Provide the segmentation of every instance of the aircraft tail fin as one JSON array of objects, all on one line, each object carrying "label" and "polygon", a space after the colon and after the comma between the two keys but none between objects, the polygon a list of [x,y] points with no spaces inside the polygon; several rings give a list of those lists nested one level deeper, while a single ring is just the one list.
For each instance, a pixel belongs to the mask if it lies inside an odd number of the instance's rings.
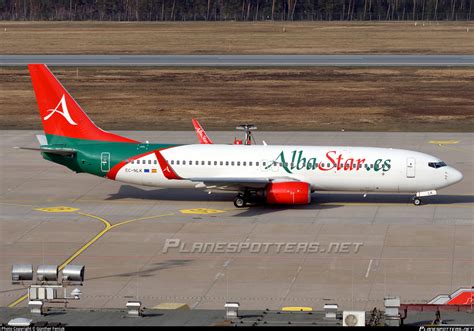
[{"label": "aircraft tail fin", "polygon": [[209,138],[205,131],[200,124],[196,119],[192,119],[193,125],[195,129],[196,134],[200,142],[200,144],[213,144],[212,140]]},{"label": "aircraft tail fin", "polygon": [[123,142],[136,143],[136,141],[111,133],[102,130],[93,123],[79,105],[45,65],[43,64],[29,64],[28,66],[44,130],[48,144],[62,144],[68,140],[64,138],[71,138],[85,140],[93,140],[109,142]]}]

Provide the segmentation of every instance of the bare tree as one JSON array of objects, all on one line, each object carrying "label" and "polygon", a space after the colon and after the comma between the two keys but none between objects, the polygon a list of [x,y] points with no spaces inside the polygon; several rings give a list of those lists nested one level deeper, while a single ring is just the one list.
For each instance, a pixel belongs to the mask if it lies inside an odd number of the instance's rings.
[{"label": "bare tree", "polygon": [[416,11],[416,0],[413,0],[413,14],[412,14],[414,22],[416,19],[416,15],[415,17]]}]

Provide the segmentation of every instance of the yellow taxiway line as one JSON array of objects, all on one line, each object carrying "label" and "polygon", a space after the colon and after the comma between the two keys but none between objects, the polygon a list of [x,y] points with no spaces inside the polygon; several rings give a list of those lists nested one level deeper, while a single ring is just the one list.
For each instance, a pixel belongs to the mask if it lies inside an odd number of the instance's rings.
[{"label": "yellow taxiway line", "polygon": [[[104,225],[103,230],[96,235],[84,245],[75,252],[61,264],[58,268],[60,270],[64,269],[67,265],[75,259],[93,244],[108,232],[113,229],[120,226],[134,222],[138,221],[151,219],[174,215],[173,213],[169,213],[139,218],[123,221],[119,223],[112,225],[110,222],[103,218],[95,215],[90,214],[77,211],[72,212],[74,213],[83,216],[95,219],[101,221]],[[24,295],[8,305],[9,308],[13,308],[23,301],[28,298],[28,294]]]},{"label": "yellow taxiway line", "polygon": [[111,226],[111,229],[127,224],[138,221],[146,220],[151,219],[163,217],[170,216],[174,215],[174,213],[166,213],[168,214],[163,214],[151,216],[144,217],[128,220],[117,223]]}]

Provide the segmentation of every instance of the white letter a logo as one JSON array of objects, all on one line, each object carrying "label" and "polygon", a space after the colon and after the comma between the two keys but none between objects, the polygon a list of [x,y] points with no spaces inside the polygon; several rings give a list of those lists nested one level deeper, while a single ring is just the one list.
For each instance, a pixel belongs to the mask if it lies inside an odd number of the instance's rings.
[{"label": "white letter a logo", "polygon": [[[72,119],[68,111],[67,105],[66,103],[65,96],[64,93],[61,99],[55,109],[52,109],[46,110],[51,113],[43,118],[45,119],[43,120],[47,120],[55,113],[61,114],[71,125],[77,125]],[[61,105],[62,112],[58,110]]]}]

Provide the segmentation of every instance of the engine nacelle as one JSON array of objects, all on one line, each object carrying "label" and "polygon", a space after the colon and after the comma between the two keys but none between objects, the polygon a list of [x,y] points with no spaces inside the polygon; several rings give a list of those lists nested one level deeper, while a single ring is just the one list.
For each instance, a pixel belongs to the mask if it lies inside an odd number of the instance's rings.
[{"label": "engine nacelle", "polygon": [[271,183],[267,185],[266,190],[266,202],[270,204],[309,204],[311,201],[311,189],[309,184],[304,182],[279,182],[277,183]]}]

